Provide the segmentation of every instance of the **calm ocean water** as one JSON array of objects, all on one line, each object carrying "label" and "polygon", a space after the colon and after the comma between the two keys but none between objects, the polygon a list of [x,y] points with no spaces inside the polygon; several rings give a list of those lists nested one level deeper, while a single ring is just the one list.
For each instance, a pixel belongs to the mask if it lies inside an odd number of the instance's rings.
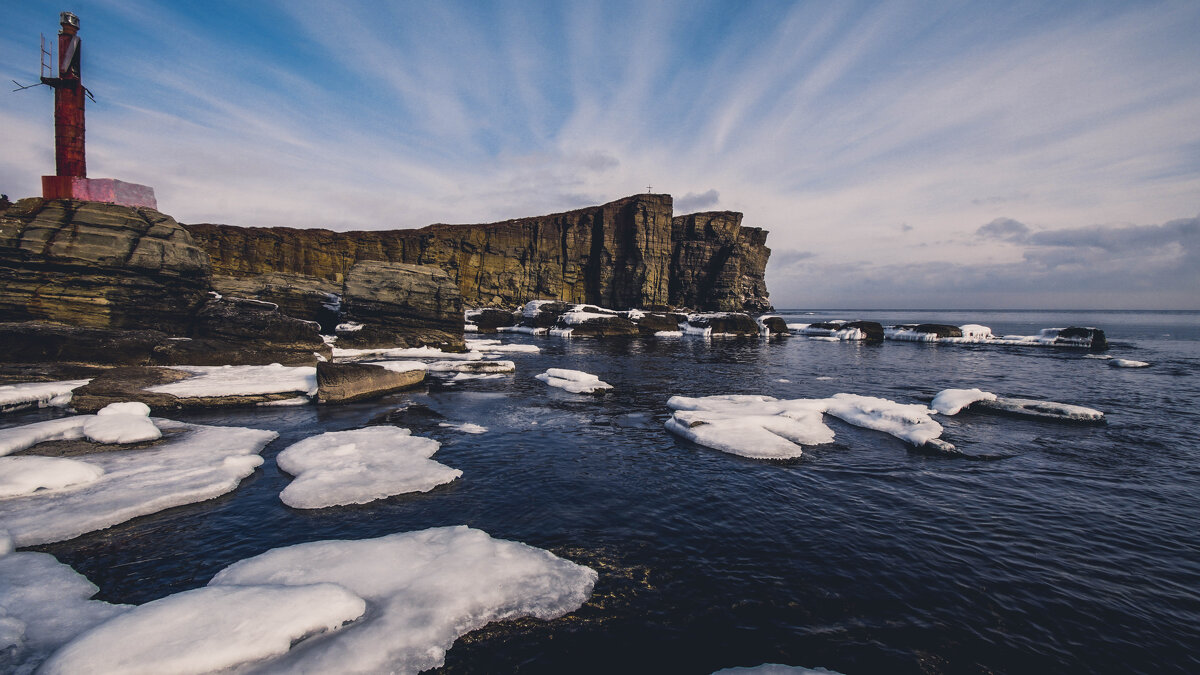
[{"label": "calm ocean water", "polygon": [[[1113,356],[1152,362],[1150,369],[1121,369],[1073,350],[894,343],[867,345],[792,338],[594,340],[504,336],[505,341],[538,344],[541,354],[514,354],[518,372],[500,379],[441,384],[363,404],[185,413],[184,421],[265,428],[282,434],[263,453],[268,462],[235,492],[218,500],[171,510],[64,543],[41,547],[101,586],[101,600],[138,604],[205,584],[220,568],[275,547],[328,538],[361,538],[460,523],[553,551],[601,572],[593,599],[579,611],[554,623],[526,620],[496,624],[461,639],[448,654],[446,673],[710,672],[723,667],[774,662],[860,673],[1200,672],[1200,312],[786,311],[788,322],[842,319],[989,325],[996,334],[1033,334],[1041,328],[1091,324],[1107,330]],[[946,438],[974,458],[925,457],[889,436],[827,419],[837,439],[787,463],[749,460],[680,441],[663,429],[669,396],[738,393],[809,399],[846,391],[916,403],[948,387],[977,387],[1005,396],[1041,398],[1106,410],[1104,426],[1053,424],[967,412],[942,420]],[[309,435],[390,420],[443,443],[435,459],[463,471],[463,478],[433,491],[359,506],[303,512],[284,507],[277,496],[289,480],[272,462],[279,450]],[[585,370],[616,386],[603,398],[568,394],[533,379],[549,366]],[[4,427],[59,414],[36,411],[5,416]],[[480,423],[488,433],[467,435],[437,423]]]}]

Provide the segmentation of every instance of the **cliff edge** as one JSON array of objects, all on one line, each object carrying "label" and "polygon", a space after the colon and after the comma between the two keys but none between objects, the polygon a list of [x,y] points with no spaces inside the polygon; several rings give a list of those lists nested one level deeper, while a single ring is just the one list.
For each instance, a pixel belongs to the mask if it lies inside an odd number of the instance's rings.
[{"label": "cliff edge", "polygon": [[567,212],[486,224],[462,225],[435,224],[420,229],[337,232],[320,229],[264,228],[206,224],[183,224],[211,260],[215,286],[245,284],[253,278],[305,278],[343,284],[351,268],[362,260],[433,266],[442,269],[459,288],[464,306],[512,306],[539,298],[620,308],[668,305],[715,311],[764,311],[770,307],[764,276],[768,255],[765,230],[741,225],[742,214],[731,212],[701,213],[675,217],[671,195],[644,194]]}]

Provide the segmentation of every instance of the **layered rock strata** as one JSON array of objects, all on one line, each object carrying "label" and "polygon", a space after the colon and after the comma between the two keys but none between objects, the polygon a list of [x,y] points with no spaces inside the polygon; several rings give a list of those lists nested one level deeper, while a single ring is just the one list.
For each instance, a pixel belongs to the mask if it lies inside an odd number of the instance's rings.
[{"label": "layered rock strata", "polygon": [[184,225],[210,256],[216,277],[256,277],[279,274],[298,275],[342,285],[356,262],[375,261],[435,266],[447,273],[467,306],[511,307],[537,298],[621,308],[670,305],[717,311],[759,311],[770,306],[763,276],[770,250],[765,247],[766,231],[741,225],[741,213],[723,212],[673,217],[671,196],[647,194],[563,213],[477,225],[434,225],[414,230],[338,232],[317,229],[253,228],[206,224]]},{"label": "layered rock strata", "polygon": [[8,321],[43,320],[97,328],[146,329],[187,336],[196,309],[205,301],[209,286],[208,256],[173,218],[148,208],[132,208],[102,203],[35,199],[21,200],[0,215],[0,314]]},{"label": "layered rock strata", "polygon": [[350,269],[345,281],[342,299],[343,324],[337,327],[338,346],[348,348],[429,346],[449,350],[463,350],[463,322],[462,301],[457,288],[444,271],[429,266],[367,261],[357,264]]}]

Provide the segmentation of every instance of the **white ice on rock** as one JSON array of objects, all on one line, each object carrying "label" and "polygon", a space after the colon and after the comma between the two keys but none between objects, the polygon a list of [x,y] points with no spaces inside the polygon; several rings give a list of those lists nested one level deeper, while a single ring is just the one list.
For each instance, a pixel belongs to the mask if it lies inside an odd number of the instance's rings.
[{"label": "white ice on rock", "polygon": [[535,377],[551,386],[563,389],[570,392],[580,394],[601,392],[613,389],[612,385],[600,380],[598,376],[581,371],[557,368],[551,368]]},{"label": "white ice on rock", "polygon": [[782,400],[767,396],[747,395],[727,395],[696,398],[673,396],[666,403],[676,411],[666,423],[666,429],[699,444],[729,453],[757,459],[784,459],[800,457],[804,445],[816,445],[831,442],[835,433],[823,422],[822,414],[829,414],[853,425],[888,433],[915,446],[935,444],[944,449],[953,447],[938,440],[943,428],[928,415],[933,411],[920,404],[903,404],[880,398],[842,393],[829,398]]},{"label": "white ice on rock", "polygon": [[47,675],[68,675],[76,673],[113,673],[154,675],[158,673],[210,673],[283,655],[299,640],[317,634],[332,632],[363,615],[367,603],[343,587],[329,582],[304,585],[211,586],[171,595],[137,607],[99,625],[68,643],[43,664],[38,672]]},{"label": "white ice on rock", "polygon": [[13,410],[34,405],[41,407],[66,407],[70,403],[73,390],[89,383],[89,379],[63,381],[22,383],[14,384],[0,385],[0,411]]},{"label": "white ice on rock", "polygon": [[66,458],[34,456],[19,456],[17,457],[0,457],[0,499],[28,495],[40,490],[54,490],[91,483],[97,480],[104,474],[104,470],[95,464]]},{"label": "white ice on rock", "polygon": [[[157,445],[145,448],[81,455],[75,459],[99,467],[105,473],[93,482],[69,488],[34,493],[0,501],[0,530],[8,530],[18,547],[66,540],[169,508],[211,499],[233,490],[264,461],[257,453],[278,434],[274,432],[244,428],[193,425],[162,419],[153,420],[161,430],[179,433]],[[95,416],[78,416],[0,431],[0,447],[22,449],[52,438],[81,438],[81,421]]]},{"label": "white ice on rock", "polygon": [[216,575],[209,586],[338,584],[366,601],[367,611],[363,618],[331,633],[314,637],[295,645],[286,655],[260,666],[262,671],[285,673],[414,673],[444,664],[445,653],[459,636],[492,622],[523,616],[549,620],[579,608],[589,597],[598,575],[595,571],[518,542],[495,539],[481,531],[459,526],[438,528],[357,541],[321,541],[277,549],[234,564]]},{"label": "white ice on rock", "polygon": [[276,461],[280,469],[294,476],[295,480],[284,489],[280,496],[284,503],[294,508],[311,509],[350,504],[361,504],[408,492],[426,492],[439,485],[450,482],[461,476],[462,472],[430,459],[440,446],[436,440],[411,435],[408,429],[391,426],[377,426],[347,431],[330,432],[311,437],[290,446],[278,455]]},{"label": "white ice on rock", "polygon": [[29,674],[51,653],[83,632],[132,608],[126,605],[116,605],[89,599],[100,590],[85,578],[49,554],[30,552],[0,554],[0,671]]},{"label": "white ice on rock", "polygon": [[939,392],[933,400],[930,407],[940,414],[952,416],[974,403],[981,401],[995,401],[998,397],[992,393],[983,391],[977,388],[970,389],[949,389]]},{"label": "white ice on rock", "polygon": [[296,392],[314,394],[316,390],[316,368],[311,366],[301,366],[289,367],[276,363],[265,366],[244,365],[240,366],[173,366],[173,368],[191,373],[193,377],[166,384],[147,387],[147,391],[170,394],[183,398],[222,396],[255,395]]}]

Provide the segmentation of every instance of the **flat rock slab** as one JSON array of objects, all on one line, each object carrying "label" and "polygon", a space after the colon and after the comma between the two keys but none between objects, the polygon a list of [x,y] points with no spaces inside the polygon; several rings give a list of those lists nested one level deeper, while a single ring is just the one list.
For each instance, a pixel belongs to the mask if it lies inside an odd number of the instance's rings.
[{"label": "flat rock slab", "polygon": [[425,379],[425,370],[393,371],[378,365],[355,363],[330,363],[325,362],[317,364],[317,400],[322,403],[343,403],[380,397],[393,392],[409,388],[421,383]]},{"label": "flat rock slab", "polygon": [[248,405],[297,397],[297,392],[182,397],[167,393],[147,391],[149,387],[175,382],[194,376],[188,372],[174,368],[160,367],[122,367],[106,371],[97,376],[88,384],[75,390],[73,394],[71,405],[76,411],[88,413],[94,412],[112,403],[134,401],[145,403],[155,412],[186,409]]}]

